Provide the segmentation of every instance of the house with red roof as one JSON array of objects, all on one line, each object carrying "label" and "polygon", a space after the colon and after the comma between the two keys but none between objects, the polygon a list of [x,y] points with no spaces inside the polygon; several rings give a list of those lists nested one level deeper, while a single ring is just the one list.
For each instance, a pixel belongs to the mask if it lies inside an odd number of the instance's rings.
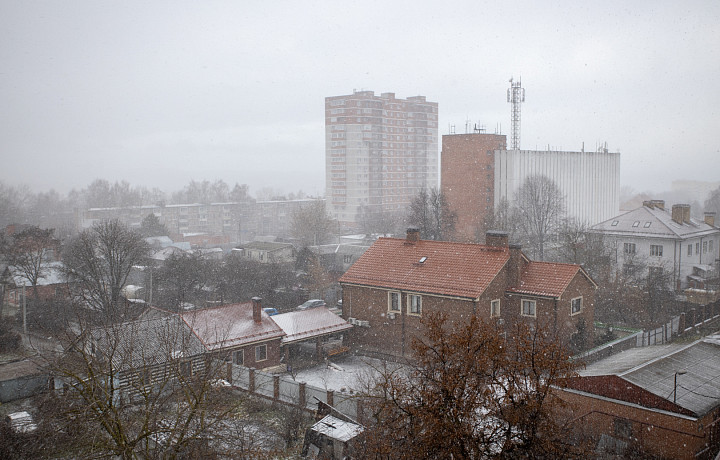
[{"label": "house with red roof", "polygon": [[239,304],[231,304],[185,312],[181,314],[182,318],[207,351],[219,357],[232,360],[235,364],[258,369],[267,369],[280,365],[282,356],[281,342],[286,333],[261,309],[261,298],[254,297],[251,302]]},{"label": "house with red roof", "polygon": [[582,348],[593,344],[593,322],[596,284],[579,265],[530,261],[522,252],[520,246],[508,244],[508,235],[504,232],[487,232],[485,245],[476,244],[423,240],[416,229],[410,228],[406,238],[379,238],[339,280],[343,290],[343,317],[356,326],[348,338],[349,346],[371,354],[404,356],[409,353],[412,337],[422,331],[421,319],[431,312],[445,312],[448,316],[450,325],[461,323],[474,315],[489,321],[495,321],[511,335],[515,323],[524,322],[555,336],[564,343],[573,342]]}]

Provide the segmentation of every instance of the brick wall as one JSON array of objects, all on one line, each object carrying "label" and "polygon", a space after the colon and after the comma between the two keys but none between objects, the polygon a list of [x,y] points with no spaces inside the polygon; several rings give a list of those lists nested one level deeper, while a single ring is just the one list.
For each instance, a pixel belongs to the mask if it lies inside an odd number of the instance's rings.
[{"label": "brick wall", "polygon": [[493,150],[502,150],[506,148],[506,135],[475,133],[467,134],[443,135],[442,140],[441,169],[441,188],[447,199],[452,210],[457,213],[456,238],[460,241],[481,241],[486,229],[484,223],[487,216],[493,212],[494,194],[494,157]]}]

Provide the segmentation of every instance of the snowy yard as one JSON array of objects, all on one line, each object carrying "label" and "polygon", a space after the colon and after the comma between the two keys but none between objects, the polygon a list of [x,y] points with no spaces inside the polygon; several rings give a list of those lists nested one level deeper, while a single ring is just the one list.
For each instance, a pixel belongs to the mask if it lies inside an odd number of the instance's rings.
[{"label": "snowy yard", "polygon": [[[361,356],[347,355],[348,356],[339,357],[306,369],[297,372],[295,376],[295,380],[318,388],[335,391],[354,392],[361,390],[366,382],[376,373],[376,369],[382,369],[384,364],[381,360]],[[397,366],[396,364],[388,364],[390,365]]]}]

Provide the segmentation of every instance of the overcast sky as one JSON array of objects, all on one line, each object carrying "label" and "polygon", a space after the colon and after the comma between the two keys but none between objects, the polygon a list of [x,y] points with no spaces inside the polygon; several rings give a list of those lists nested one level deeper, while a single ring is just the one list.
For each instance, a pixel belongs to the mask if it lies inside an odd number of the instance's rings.
[{"label": "overcast sky", "polygon": [[506,98],[509,77],[521,78],[527,97],[522,109],[522,149],[592,150],[601,142],[621,154],[621,182],[638,190],[663,191],[676,179],[720,180],[720,21],[720,1],[575,1],[559,2],[301,1],[18,1],[0,0],[0,181],[8,185],[28,184],[37,191],[81,189],[97,178],[174,191],[194,179],[246,183],[253,193],[266,186],[289,192],[324,193],[324,98],[361,89],[395,93],[399,97],[422,95],[439,104],[441,136],[451,123],[462,133],[466,119],[510,133],[510,108]]}]

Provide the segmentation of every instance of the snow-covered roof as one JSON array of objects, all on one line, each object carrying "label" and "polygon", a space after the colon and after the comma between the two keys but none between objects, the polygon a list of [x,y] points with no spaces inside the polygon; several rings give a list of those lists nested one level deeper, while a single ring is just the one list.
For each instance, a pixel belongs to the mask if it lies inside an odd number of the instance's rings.
[{"label": "snow-covered roof", "polygon": [[[38,278],[37,285],[40,286],[44,286],[64,283],[66,280],[63,271],[64,265],[60,262],[50,262],[43,264],[42,276]],[[11,266],[10,270],[13,281],[16,286],[23,286],[30,287],[31,283],[26,278],[22,276],[19,269]]]},{"label": "snow-covered roof", "polygon": [[270,317],[283,331],[287,335],[283,339],[283,344],[297,342],[320,336],[331,334],[354,328],[353,326],[334,313],[330,311],[325,307],[319,307],[311,309],[280,314]]},{"label": "snow-covered roof", "polygon": [[591,227],[591,231],[605,234],[621,236],[623,235],[639,237],[684,239],[712,234],[720,234],[720,229],[713,227],[702,221],[690,218],[688,222],[679,223],[674,221],[670,210],[654,207],[642,206],[614,217]]},{"label": "snow-covered roof", "polygon": [[364,431],[363,426],[351,422],[342,420],[331,415],[328,415],[313,425],[311,429],[332,439],[344,442],[351,440]]}]

